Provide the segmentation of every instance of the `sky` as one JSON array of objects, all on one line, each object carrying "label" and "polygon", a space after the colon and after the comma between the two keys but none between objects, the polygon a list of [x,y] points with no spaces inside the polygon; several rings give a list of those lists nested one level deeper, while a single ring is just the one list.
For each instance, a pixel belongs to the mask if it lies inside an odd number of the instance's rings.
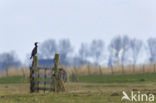
[{"label": "sky", "polygon": [[102,39],[107,45],[111,39],[117,35],[128,35],[129,37],[136,38],[146,41],[150,37],[156,37],[156,11],[155,13],[156,7],[156,0],[0,0],[0,53],[12,51],[15,51],[20,59],[24,61],[26,54],[30,53],[33,47],[34,42],[37,41],[42,42],[47,39],[54,39],[59,40],[63,38],[69,39],[76,50],[80,46],[81,42],[89,42],[95,39]]}]

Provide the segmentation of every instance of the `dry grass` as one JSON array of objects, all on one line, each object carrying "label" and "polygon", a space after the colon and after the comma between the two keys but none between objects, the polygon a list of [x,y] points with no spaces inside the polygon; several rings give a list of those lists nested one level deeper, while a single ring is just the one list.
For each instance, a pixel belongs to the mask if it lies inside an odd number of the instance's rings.
[{"label": "dry grass", "polygon": [[[149,65],[135,66],[131,65],[127,66],[117,66],[110,68],[112,67],[104,67],[104,66],[102,67],[98,66],[100,67],[88,66],[84,65],[81,67],[73,67],[75,68],[68,67],[64,67],[68,74],[69,75],[74,74],[72,73],[79,75],[92,75],[107,74],[107,75],[112,74],[133,74],[148,73],[152,73],[156,72],[156,65],[152,64],[154,65]],[[24,68],[24,67],[22,68],[18,68],[20,69],[14,68],[10,68],[6,71],[0,72],[0,77],[9,76],[29,76],[30,73],[29,68]]]},{"label": "dry grass", "polygon": [[30,72],[28,68],[17,68],[19,69],[15,68],[12,67],[7,70],[2,72],[0,72],[0,77],[1,77],[10,76],[8,77],[13,76],[29,76]]},{"label": "dry grass", "polygon": [[135,66],[131,65],[127,66],[120,65],[122,66],[117,66],[110,68],[112,67],[102,67],[98,66],[100,67],[88,66],[84,65],[80,68],[68,68],[66,69],[70,76],[71,73],[74,73],[80,75],[92,75],[105,74],[109,74],[107,75],[112,74],[134,74],[147,73],[151,73],[156,72],[156,65],[149,65]]}]

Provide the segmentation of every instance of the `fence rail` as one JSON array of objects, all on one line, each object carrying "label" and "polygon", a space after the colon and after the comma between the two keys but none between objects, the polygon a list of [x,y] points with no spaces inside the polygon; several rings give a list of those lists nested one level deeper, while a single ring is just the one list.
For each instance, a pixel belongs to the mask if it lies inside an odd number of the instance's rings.
[{"label": "fence rail", "polygon": [[46,81],[36,81],[33,83],[38,84],[46,84],[50,85],[54,82]]},{"label": "fence rail", "polygon": [[40,74],[39,75],[37,74],[33,74],[32,77],[37,78],[46,78],[44,77],[49,78],[53,78],[53,75],[51,74],[42,74],[44,75]]}]

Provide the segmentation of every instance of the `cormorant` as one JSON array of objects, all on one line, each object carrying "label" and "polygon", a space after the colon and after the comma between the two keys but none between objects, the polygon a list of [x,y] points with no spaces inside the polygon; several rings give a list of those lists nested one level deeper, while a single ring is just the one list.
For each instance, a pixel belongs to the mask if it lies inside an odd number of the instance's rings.
[{"label": "cormorant", "polygon": [[38,42],[35,42],[35,46],[33,50],[32,51],[30,59],[36,55],[37,53],[37,49],[38,45],[37,47]]}]

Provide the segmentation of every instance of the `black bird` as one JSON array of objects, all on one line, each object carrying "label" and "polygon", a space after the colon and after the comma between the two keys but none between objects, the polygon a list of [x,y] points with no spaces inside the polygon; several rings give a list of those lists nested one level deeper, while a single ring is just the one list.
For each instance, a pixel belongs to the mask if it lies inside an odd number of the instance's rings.
[{"label": "black bird", "polygon": [[35,42],[35,46],[33,50],[32,51],[30,59],[36,55],[37,53],[37,49],[38,45],[37,47],[38,42]]}]

